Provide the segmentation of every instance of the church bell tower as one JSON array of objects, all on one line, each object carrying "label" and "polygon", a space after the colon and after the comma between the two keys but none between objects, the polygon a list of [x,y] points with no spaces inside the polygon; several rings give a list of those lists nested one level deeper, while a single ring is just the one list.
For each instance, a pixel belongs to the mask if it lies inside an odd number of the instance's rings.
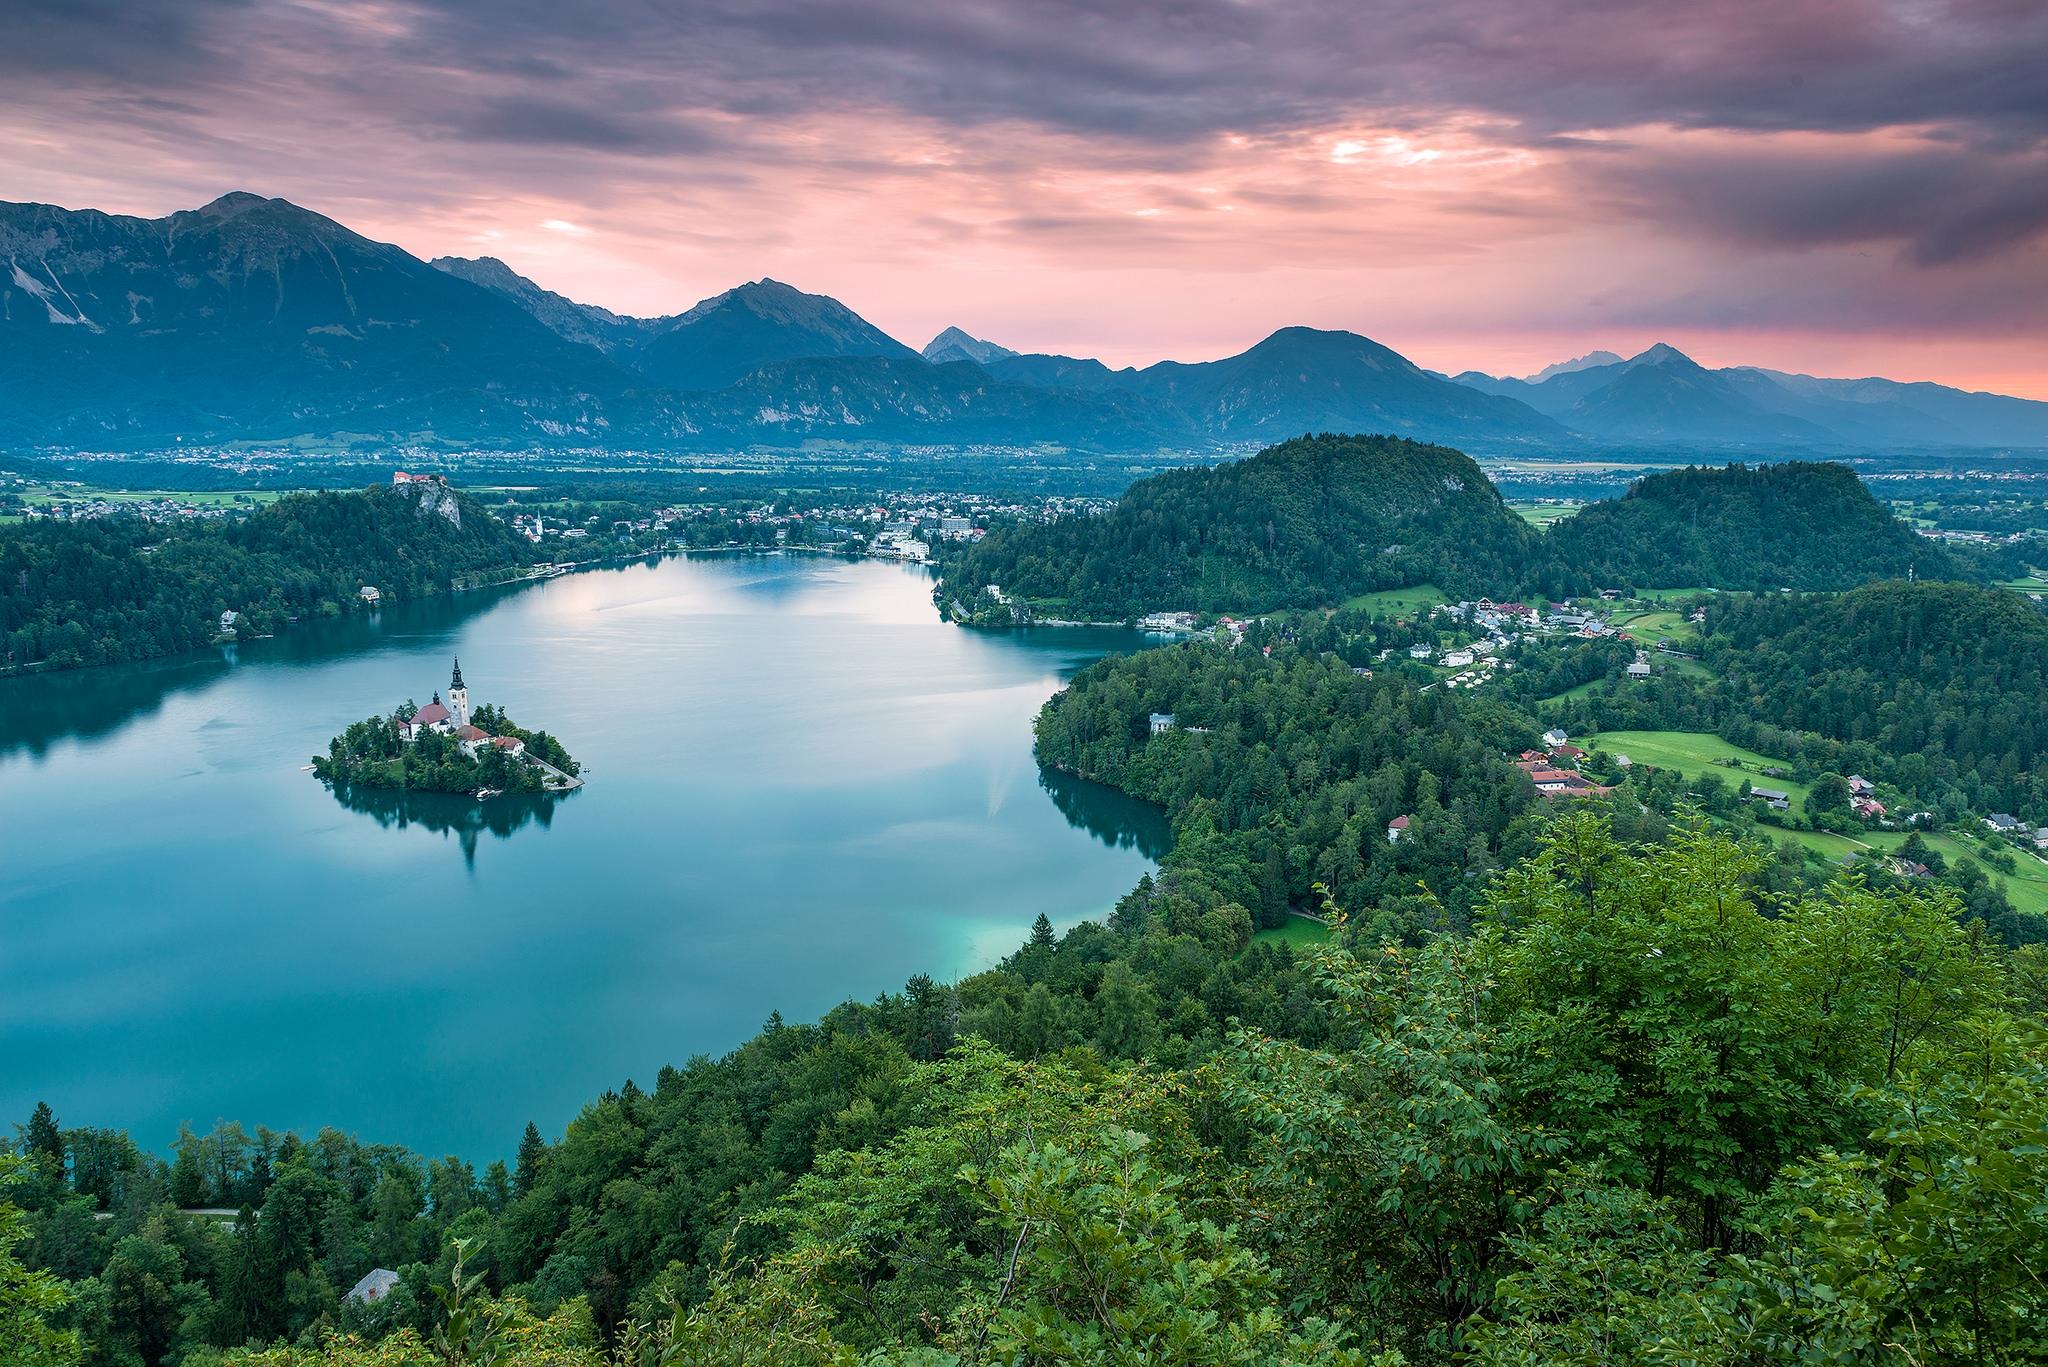
[{"label": "church bell tower", "polygon": [[469,695],[461,674],[459,657],[455,661],[447,702],[453,724],[457,730],[470,724],[470,714]]}]

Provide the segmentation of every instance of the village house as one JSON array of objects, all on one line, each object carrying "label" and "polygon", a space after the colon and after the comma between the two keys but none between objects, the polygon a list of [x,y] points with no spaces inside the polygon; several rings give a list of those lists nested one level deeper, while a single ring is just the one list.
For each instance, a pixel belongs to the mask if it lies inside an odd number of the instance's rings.
[{"label": "village house", "polygon": [[389,1269],[377,1268],[364,1275],[345,1296],[346,1301],[363,1305],[374,1304],[389,1295],[400,1283],[400,1275]]},{"label": "village house", "polygon": [[1410,829],[1411,819],[1408,815],[1401,815],[1391,820],[1388,824],[1386,830],[1386,836],[1389,843],[1398,843],[1405,833]]},{"label": "village house", "polygon": [[1155,712],[1149,715],[1149,730],[1151,735],[1156,737],[1174,729],[1175,725],[1175,714]]},{"label": "village house", "polygon": [[1547,798],[1567,797],[1578,798],[1605,796],[1613,791],[1611,787],[1601,785],[1573,769],[1555,767],[1546,757],[1518,761],[1515,766],[1528,774],[1538,793]]},{"label": "village house", "polygon": [[1154,611],[1141,617],[1138,624],[1141,630],[1159,632],[1192,631],[1197,623],[1197,614],[1187,611]]},{"label": "village house", "polygon": [[1789,810],[1789,794],[1783,791],[1762,787],[1751,787],[1751,798],[1764,802],[1771,809],[1781,811]]},{"label": "village house", "polygon": [[2015,834],[2023,829],[2022,823],[2009,813],[1999,812],[1985,818],[1984,824],[1993,831],[2002,834]]}]

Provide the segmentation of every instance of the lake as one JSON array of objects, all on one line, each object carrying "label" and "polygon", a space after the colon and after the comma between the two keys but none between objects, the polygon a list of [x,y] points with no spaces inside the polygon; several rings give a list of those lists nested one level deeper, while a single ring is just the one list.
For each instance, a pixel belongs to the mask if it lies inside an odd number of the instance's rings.
[{"label": "lake", "polygon": [[[736,1046],[776,1010],[792,1020],[899,987],[914,973],[954,978],[1016,949],[1040,911],[1062,926],[1105,914],[1164,850],[1160,813],[1096,786],[1041,777],[1031,757],[1031,718],[1075,669],[1143,638],[1108,629],[966,632],[938,620],[922,570],[819,556],[696,556],[590,571],[500,593],[404,605],[194,657],[0,682],[0,1124],[21,1122],[45,1098],[65,1125],[121,1126],[152,1150],[221,1118],[310,1132],[324,1124],[433,1154],[508,1155],[529,1118],[553,1137],[585,1102],[630,1078],[650,1087],[658,1066]],[[301,767],[348,723],[446,688],[457,655],[473,699],[558,736],[585,767],[587,786],[559,799],[334,794]]]}]

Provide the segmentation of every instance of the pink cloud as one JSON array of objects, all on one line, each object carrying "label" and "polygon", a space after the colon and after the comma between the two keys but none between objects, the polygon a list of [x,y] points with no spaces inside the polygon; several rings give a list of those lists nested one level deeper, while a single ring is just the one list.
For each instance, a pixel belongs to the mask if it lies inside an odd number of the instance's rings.
[{"label": "pink cloud", "polygon": [[791,0],[778,10],[706,4],[664,29],[637,6],[595,7],[570,27],[544,7],[404,3],[231,7],[179,3],[156,12],[164,73],[113,36],[61,17],[28,23],[50,72],[5,69],[24,95],[0,111],[0,182],[11,196],[155,215],[238,188],[291,198],[422,256],[495,254],[549,288],[626,313],[671,313],[741,280],[769,275],[837,296],[912,344],[953,323],[1017,348],[1098,355],[1115,365],[1225,355],[1286,324],[1355,328],[1438,368],[1525,372],[1567,354],[1667,339],[1706,360],[1945,381],[2048,398],[2048,207],[2038,196],[2048,125],[2023,80],[2048,28],[2028,7],[1957,0],[1932,28],[1867,0],[1692,7],[1674,31],[1667,8],[1451,2],[1429,17],[1409,6],[1193,4],[1173,22],[1146,6],[964,3],[922,27],[889,3],[852,9]]}]

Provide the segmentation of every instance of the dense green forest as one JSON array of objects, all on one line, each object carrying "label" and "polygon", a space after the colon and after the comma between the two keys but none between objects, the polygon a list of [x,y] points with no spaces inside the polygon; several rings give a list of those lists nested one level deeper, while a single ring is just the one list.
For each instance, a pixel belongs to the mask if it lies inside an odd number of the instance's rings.
[{"label": "dense green forest", "polygon": [[993,603],[985,588],[1043,605],[1047,615],[1120,620],[1152,610],[1236,611],[1323,604],[1362,592],[1428,582],[1476,595],[1518,580],[1537,542],[1536,533],[1510,511],[1476,464],[1459,451],[1397,438],[1322,435],[1287,441],[1240,462],[1164,473],[1133,484],[1109,515],[997,530],[947,563],[944,596],[985,617]]},{"label": "dense green forest", "polygon": [[338,615],[361,607],[359,588],[374,585],[388,601],[422,596],[528,564],[533,548],[464,493],[427,483],[409,486],[373,486],[357,492],[292,494],[240,520],[161,525],[132,518],[0,525],[0,671],[68,667],[148,658],[203,646],[217,637],[224,611],[239,614],[238,631],[269,632],[296,618]]},{"label": "dense green forest", "polygon": [[[551,1145],[530,1131],[514,1166],[432,1162],[325,1133],[186,1136],[168,1169],[117,1137],[28,1120],[17,1253],[64,1283],[0,1274],[0,1297],[69,1301],[33,1322],[83,1333],[91,1361],[213,1363],[218,1343],[300,1340],[236,1362],[285,1364],[950,1363],[2019,1363],[2039,1360],[2048,1242],[2048,1065],[2039,956],[2004,953],[1964,928],[1944,893],[1881,892],[1845,882],[1805,896],[1765,894],[1755,852],[1698,830],[1630,848],[1596,815],[1571,814],[1547,829],[1533,856],[1491,880],[1470,933],[1296,956],[1174,907],[1035,940],[994,972],[839,1009],[816,1026],[771,1026],[742,1049],[600,1097]],[[400,1287],[376,1306],[341,1306],[337,1288],[375,1264],[400,1270]],[[423,1289],[451,1282],[456,1239],[478,1286],[454,1315]],[[245,1207],[238,1221],[197,1220],[166,1209],[171,1198]],[[33,1361],[72,1361],[61,1340]]]},{"label": "dense green forest", "polygon": [[1889,578],[1956,579],[1963,573],[1949,552],[1900,523],[1845,465],[1790,462],[1781,464],[1682,469],[1640,479],[1619,499],[1593,503],[1550,529],[1547,548],[1560,572],[1583,575],[1592,586],[1839,590]]},{"label": "dense green forest", "polygon": [[2048,740],[2048,615],[2017,593],[1961,584],[1885,583],[1842,594],[1729,595],[1709,603],[1700,650],[1708,675],[1669,674],[1630,690],[1566,703],[1557,715],[1582,730],[1653,727],[1714,731],[1768,754],[1792,754],[1811,746],[1827,756],[1823,767],[1887,778],[1952,820],[2003,809],[2035,825],[2048,824],[2048,780],[2038,771]]},{"label": "dense green forest", "polygon": [[[184,1135],[168,1165],[121,1135],[31,1115],[22,1131],[15,1270],[0,1269],[0,1300],[64,1302],[34,1313],[53,1363],[389,1367],[393,1364],[842,1364],[1791,1362],[2016,1363],[2038,1359],[2048,1244],[2048,965],[2038,947],[2006,950],[1951,889],[1791,866],[1647,771],[1602,802],[1547,808],[1502,760],[1535,725],[1502,701],[1356,673],[1340,657],[1278,638],[1274,650],[1179,646],[1091,666],[1040,717],[1040,757],[1165,803],[1177,837],[1170,855],[1105,920],[1058,935],[1042,918],[1026,946],[990,971],[839,1007],[812,1026],[777,1019],[730,1056],[696,1059],[598,1097],[552,1143],[531,1127],[510,1164],[423,1158],[333,1132]],[[1350,912],[1322,948],[1304,951],[1254,929],[1332,905]],[[398,1289],[371,1306],[344,1297],[375,1266],[398,1273]],[[234,1220],[181,1215],[174,1207],[242,1210]]]},{"label": "dense green forest", "polygon": [[[1534,848],[1537,799],[1506,759],[1536,742],[1538,726],[1481,696],[1460,697],[1398,676],[1362,679],[1339,659],[1291,649],[1272,656],[1187,643],[1104,662],[1083,671],[1045,709],[1036,726],[1040,762],[1156,802],[1168,811],[1176,835],[1169,868],[1199,871],[1231,904],[1249,908],[1257,925],[1272,928],[1325,893],[1398,933],[1466,926],[1485,876]],[[1175,729],[1154,737],[1147,721],[1154,711],[1174,716]],[[1389,822],[1406,815],[1411,825],[1398,842],[1386,838]]]},{"label": "dense green forest", "polygon": [[1158,609],[1248,613],[1337,604],[1366,591],[1433,583],[1463,597],[1576,596],[1604,588],[1707,587],[1729,590],[1846,589],[1886,578],[1955,579],[2010,577],[2024,570],[2013,552],[1984,550],[1964,556],[1918,535],[1880,504],[1847,466],[1809,463],[1689,468],[1638,479],[1621,498],[1592,503],[1539,535],[1513,520],[1474,466],[1459,453],[1395,439],[1320,436],[1292,441],[1231,465],[1162,474],[1133,485],[1111,515],[998,529],[982,542],[948,558],[939,602],[951,612],[985,624],[1009,621],[1015,605],[1039,615],[1123,619]]},{"label": "dense green forest", "polygon": [[[37,1108],[0,1164],[0,1363],[7,1367],[869,1367],[1538,1364],[2023,1364],[2048,1352],[2048,949],[1983,875],[1914,879],[1867,859],[1849,873],[1781,844],[1727,782],[1638,767],[1600,774],[1607,796],[1550,803],[1509,763],[1547,726],[1713,730],[1816,776],[1863,772],[1962,821],[1997,804],[2048,823],[2038,780],[2048,619],[2017,594],[1923,581],[1828,593],[1727,594],[1708,602],[1696,661],[1621,687],[1575,691],[1624,669],[1632,644],[1564,637],[1515,642],[1496,685],[1455,691],[1401,649],[1438,628],[1358,608],[1274,614],[1236,646],[1187,642],[1089,666],[1043,709],[1035,730],[1040,763],[1160,804],[1174,844],[1106,919],[1059,934],[1042,915],[1024,946],[988,971],[842,1005],[811,1024],[780,1019],[723,1058],[694,1057],[593,1099],[555,1138],[530,1124],[507,1162],[423,1156],[328,1129],[310,1136],[238,1128],[135,1138]],[[1100,616],[1268,593],[1314,607],[1393,581],[1473,585],[1561,570],[1457,453],[1386,439],[1311,438],[1222,469],[1163,477],[1108,516],[994,534],[948,569],[951,593],[982,582]],[[328,766],[398,766],[405,786],[439,784],[450,747],[406,749],[377,717],[338,737]],[[297,522],[202,531],[269,565],[322,504],[290,500]],[[306,590],[353,583],[359,562],[321,549],[297,560]],[[1734,488],[1733,505],[1759,509],[1751,471],[1699,472],[1673,488]],[[424,551],[374,515],[358,537],[413,565]],[[347,1293],[379,1267],[398,1281],[373,1304]],[[1673,565],[1723,544],[1719,534],[1672,542]],[[468,569],[452,546],[418,592]]]}]

